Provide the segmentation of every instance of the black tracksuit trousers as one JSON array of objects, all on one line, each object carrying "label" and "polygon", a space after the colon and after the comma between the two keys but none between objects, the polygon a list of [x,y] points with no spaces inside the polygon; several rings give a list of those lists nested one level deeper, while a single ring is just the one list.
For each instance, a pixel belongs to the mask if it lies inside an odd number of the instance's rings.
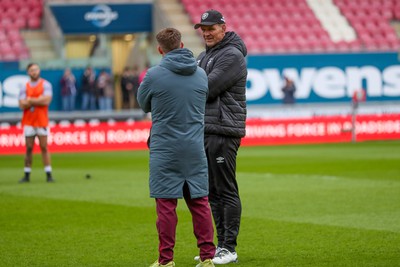
[{"label": "black tracksuit trousers", "polygon": [[241,142],[241,138],[236,138],[219,135],[209,135],[205,134],[205,149],[208,161],[209,177],[209,200],[212,211],[217,233],[218,243],[218,247],[225,248],[234,253],[237,243],[237,238],[239,231],[241,215],[241,203],[239,195],[238,185],[236,179],[236,162],[237,152]]}]

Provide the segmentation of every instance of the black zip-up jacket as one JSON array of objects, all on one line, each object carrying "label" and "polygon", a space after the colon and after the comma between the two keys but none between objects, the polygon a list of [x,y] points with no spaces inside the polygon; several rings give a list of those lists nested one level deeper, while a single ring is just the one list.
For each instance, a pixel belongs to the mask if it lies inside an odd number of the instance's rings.
[{"label": "black zip-up jacket", "polygon": [[227,32],[221,42],[211,48],[207,48],[197,58],[198,65],[206,71],[208,78],[209,93],[206,105],[205,122],[205,134],[210,134],[221,135],[240,138],[245,136],[245,126],[247,110],[246,109],[246,90],[247,68],[245,58],[247,54],[247,50],[245,45],[241,38],[234,32]]}]

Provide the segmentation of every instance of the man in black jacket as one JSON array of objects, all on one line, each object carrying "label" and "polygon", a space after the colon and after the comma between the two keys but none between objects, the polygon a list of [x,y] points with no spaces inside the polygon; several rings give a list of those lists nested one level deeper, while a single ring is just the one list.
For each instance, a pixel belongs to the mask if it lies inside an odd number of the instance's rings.
[{"label": "man in black jacket", "polygon": [[241,204],[236,177],[236,162],[237,152],[241,142],[241,138],[245,136],[246,106],[246,89],[247,69],[245,59],[247,52],[246,46],[240,37],[235,32],[227,32],[224,18],[221,13],[215,10],[209,10],[202,14],[201,22],[195,25],[195,29],[201,28],[202,33],[206,46],[206,50],[200,54],[197,60],[199,66],[205,70],[208,76],[209,93],[206,105],[205,122],[205,146],[209,169],[209,200],[216,226],[218,241],[217,251],[213,260],[214,264],[224,264],[237,261],[236,247],[241,215]]}]

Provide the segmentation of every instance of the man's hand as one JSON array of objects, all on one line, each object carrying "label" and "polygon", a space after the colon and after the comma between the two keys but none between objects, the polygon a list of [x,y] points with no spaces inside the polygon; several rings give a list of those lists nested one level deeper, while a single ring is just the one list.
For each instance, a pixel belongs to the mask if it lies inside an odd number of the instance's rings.
[{"label": "man's hand", "polygon": [[34,98],[28,97],[27,96],[27,100],[26,98],[28,104],[31,106],[33,105],[33,102]]},{"label": "man's hand", "polygon": [[20,108],[24,110],[26,109],[30,109],[32,105],[29,103],[28,99],[21,99],[20,101],[19,99],[19,104]]}]

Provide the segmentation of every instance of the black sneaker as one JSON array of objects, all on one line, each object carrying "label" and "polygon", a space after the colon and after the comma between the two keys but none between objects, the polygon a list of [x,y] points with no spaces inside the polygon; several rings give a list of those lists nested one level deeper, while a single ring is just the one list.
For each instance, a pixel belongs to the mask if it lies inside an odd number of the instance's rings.
[{"label": "black sneaker", "polygon": [[18,181],[20,182],[18,183],[26,183],[30,182],[30,179],[28,177],[24,177]]},{"label": "black sneaker", "polygon": [[52,178],[54,177],[49,176],[51,177],[47,177],[47,181],[48,183],[52,183],[56,181]]}]

